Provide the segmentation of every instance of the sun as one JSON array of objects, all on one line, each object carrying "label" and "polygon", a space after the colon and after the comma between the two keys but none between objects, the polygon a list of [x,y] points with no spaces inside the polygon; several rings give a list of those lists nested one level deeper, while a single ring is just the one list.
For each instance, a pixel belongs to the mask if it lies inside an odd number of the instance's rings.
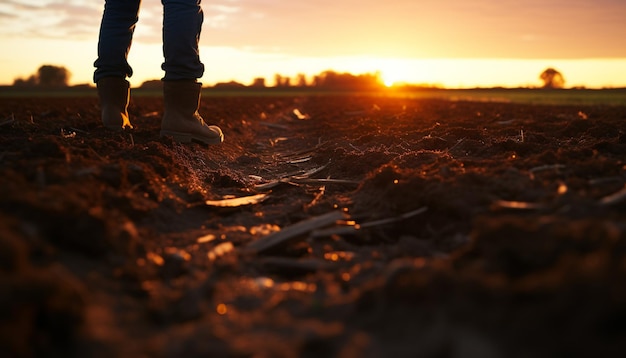
[{"label": "sun", "polygon": [[399,81],[399,79],[397,75],[392,73],[388,73],[388,71],[386,71],[381,73],[381,77],[383,82],[386,87],[391,87]]},{"label": "sun", "polygon": [[386,87],[393,87],[393,86],[401,83],[405,83],[407,80],[406,78],[407,74],[405,70],[402,66],[386,66],[381,72],[381,78],[383,82]]}]

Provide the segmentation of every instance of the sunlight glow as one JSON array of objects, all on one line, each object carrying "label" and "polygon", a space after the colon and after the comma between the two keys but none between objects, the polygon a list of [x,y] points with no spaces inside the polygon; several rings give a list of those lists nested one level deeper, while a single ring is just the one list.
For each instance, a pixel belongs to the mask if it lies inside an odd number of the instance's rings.
[{"label": "sunlight glow", "polygon": [[386,87],[391,87],[398,84],[407,82],[407,77],[408,73],[406,68],[391,67],[387,67],[380,70],[382,80]]}]

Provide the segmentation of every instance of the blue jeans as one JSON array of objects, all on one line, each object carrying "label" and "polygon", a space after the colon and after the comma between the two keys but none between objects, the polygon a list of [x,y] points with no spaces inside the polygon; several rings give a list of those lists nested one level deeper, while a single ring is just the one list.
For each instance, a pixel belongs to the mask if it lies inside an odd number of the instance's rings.
[{"label": "blue jeans", "polygon": [[[198,47],[203,19],[203,13],[200,4],[202,0],[162,0],[164,16],[162,33],[164,61],[162,65],[165,75],[161,80],[184,80],[201,78],[204,72],[204,66],[200,60]],[[119,77],[124,78],[132,76],[133,71],[127,60],[135,27],[137,22],[141,0],[105,0],[104,12],[101,23],[98,45],[98,57],[95,62],[94,83],[105,77]]]}]

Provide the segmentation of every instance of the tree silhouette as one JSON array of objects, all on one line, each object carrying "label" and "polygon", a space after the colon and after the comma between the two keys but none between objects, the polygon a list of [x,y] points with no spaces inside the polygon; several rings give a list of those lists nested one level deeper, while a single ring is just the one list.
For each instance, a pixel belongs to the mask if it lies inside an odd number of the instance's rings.
[{"label": "tree silhouette", "polygon": [[560,72],[553,68],[548,68],[540,74],[540,78],[544,83],[543,88],[551,89],[558,88],[563,88],[565,81],[563,76]]},{"label": "tree silhouette", "polygon": [[320,75],[314,77],[314,87],[323,88],[345,90],[364,90],[377,89],[382,86],[382,82],[379,71],[373,74],[366,74],[354,75],[350,73],[338,73],[330,70],[321,73]]},{"label": "tree silhouette", "polygon": [[306,75],[302,73],[299,73],[297,76],[297,82],[296,86],[299,87],[307,87],[307,82]]},{"label": "tree silhouette", "polygon": [[38,70],[39,86],[45,86],[52,87],[67,86],[69,81],[70,73],[65,67],[56,66],[50,65],[42,65]]},{"label": "tree silhouette", "polygon": [[140,86],[141,88],[152,89],[162,89],[163,85],[161,80],[154,79],[152,80],[148,80],[143,82]]},{"label": "tree silhouette", "polygon": [[50,65],[42,65],[35,74],[31,75],[28,79],[18,78],[14,79],[14,86],[34,86],[57,87],[64,87],[68,86],[69,78],[71,74],[65,67]]},{"label": "tree silhouette", "polygon": [[256,77],[258,78],[254,78],[253,82],[251,86],[251,87],[258,88],[265,88],[266,86],[265,82],[265,78],[261,77]]},{"label": "tree silhouette", "polygon": [[275,87],[290,87],[290,79],[288,76],[284,76],[279,74],[275,74]]},{"label": "tree silhouette", "polygon": [[20,87],[33,87],[37,85],[38,84],[38,80],[36,76],[32,75],[26,79],[20,78],[18,78],[14,79],[14,81],[13,86]]}]

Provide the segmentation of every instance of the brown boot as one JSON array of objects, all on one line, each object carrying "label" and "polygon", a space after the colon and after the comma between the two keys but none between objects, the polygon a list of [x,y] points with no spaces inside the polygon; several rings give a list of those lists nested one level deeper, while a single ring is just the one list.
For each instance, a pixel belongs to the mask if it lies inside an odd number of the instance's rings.
[{"label": "brown boot", "polygon": [[105,77],[97,81],[97,86],[101,109],[101,118],[104,125],[107,129],[119,131],[125,128],[133,128],[129,120],[127,109],[128,107],[130,95],[130,85],[125,79],[116,77]]},{"label": "brown boot", "polygon": [[161,126],[161,136],[171,136],[175,141],[187,143],[192,141],[207,144],[217,144],[222,142],[224,137],[221,129],[217,126],[206,124],[198,112],[200,101],[201,84],[191,80],[186,80],[182,81],[163,81],[164,101],[164,113]]}]

